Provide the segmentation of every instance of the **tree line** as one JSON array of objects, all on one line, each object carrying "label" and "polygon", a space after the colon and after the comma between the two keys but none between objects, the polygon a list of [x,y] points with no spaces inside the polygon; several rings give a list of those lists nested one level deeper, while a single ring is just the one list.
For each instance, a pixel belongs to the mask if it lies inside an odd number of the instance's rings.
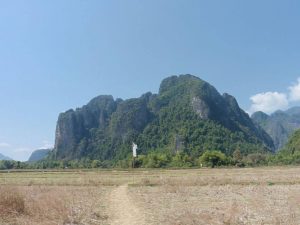
[{"label": "tree line", "polygon": [[[134,168],[190,168],[209,167],[213,168],[218,167],[248,167],[263,166],[286,165],[300,165],[300,152],[290,154],[285,151],[281,151],[277,154],[263,153],[254,153],[244,156],[239,149],[236,149],[230,157],[219,151],[215,150],[211,151],[206,151],[199,157],[193,157],[184,152],[179,152],[175,154],[171,154],[159,151],[155,151],[151,152],[146,155],[139,155],[134,161]],[[129,154],[128,157],[122,160],[113,161],[107,160],[103,161],[99,160],[94,160],[87,158],[83,158],[79,160],[72,160],[68,161],[64,160],[51,160],[47,159],[36,162],[24,162],[8,160],[4,160],[0,161],[0,170],[15,169],[72,169],[95,168],[131,168],[133,160]]]}]

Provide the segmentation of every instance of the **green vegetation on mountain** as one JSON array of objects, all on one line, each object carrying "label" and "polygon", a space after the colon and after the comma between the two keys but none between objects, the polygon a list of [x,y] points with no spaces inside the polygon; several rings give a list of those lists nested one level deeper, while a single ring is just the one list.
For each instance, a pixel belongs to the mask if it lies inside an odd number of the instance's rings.
[{"label": "green vegetation on mountain", "polygon": [[273,141],[275,146],[276,151],[277,151],[283,147],[287,142],[289,138],[294,131],[300,128],[300,107],[294,107],[286,111],[277,111],[269,116],[269,115],[266,114],[262,112],[257,112],[252,115],[252,119],[255,123],[259,125],[269,134]]},{"label": "green vegetation on mountain", "polygon": [[[153,164],[157,155],[162,154],[168,159],[176,157],[176,153],[181,153],[188,158],[197,159],[206,151],[218,150],[228,156],[232,156],[233,152],[238,148],[243,156],[253,153],[262,153],[271,152],[274,148],[271,138],[260,127],[255,125],[246,113],[240,109],[234,97],[227,94],[220,95],[216,89],[208,83],[192,75],[181,75],[167,78],[162,81],[158,94],[147,93],[138,98],[123,100],[119,99],[114,100],[112,96],[99,96],[81,108],[60,114],[57,125],[56,133],[55,148],[48,159],[57,160],[75,160],[84,159],[99,160],[99,162],[117,162],[131,157],[131,146],[133,141],[139,145],[138,154],[144,155],[149,162],[145,164]],[[151,160],[151,155],[155,156]]]},{"label": "green vegetation on mountain", "polygon": [[278,164],[287,165],[299,165],[300,163],[300,129],[298,130],[292,134],[287,143],[276,155],[273,155],[268,158],[269,164],[278,165]]},{"label": "green vegetation on mountain", "polygon": [[287,154],[293,155],[296,154],[300,154],[300,130],[297,130],[291,137],[284,148],[283,147],[282,152],[286,153]]}]

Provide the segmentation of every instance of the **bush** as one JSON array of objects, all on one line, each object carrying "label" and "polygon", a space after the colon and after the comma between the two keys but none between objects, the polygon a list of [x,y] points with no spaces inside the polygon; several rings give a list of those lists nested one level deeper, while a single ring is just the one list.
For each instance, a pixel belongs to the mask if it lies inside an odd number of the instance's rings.
[{"label": "bush", "polygon": [[246,165],[251,166],[256,166],[263,165],[267,163],[267,156],[266,154],[254,153],[252,154],[250,154],[246,157],[245,157],[244,161]]},{"label": "bush", "polygon": [[203,154],[199,159],[200,165],[206,166],[214,168],[214,167],[228,164],[228,161],[226,155],[219,151],[207,151],[203,153]]},{"label": "bush", "polygon": [[146,156],[144,155],[140,155],[136,158],[135,159],[135,168],[137,168],[144,167],[146,159]]},{"label": "bush", "polygon": [[176,167],[191,167],[193,165],[191,157],[189,157],[186,153],[182,152],[178,153],[174,156],[172,157],[171,166]]},{"label": "bush", "polygon": [[144,166],[144,167],[149,168],[157,168],[166,167],[170,161],[170,157],[167,154],[163,153],[159,153],[153,152],[149,154],[148,154],[144,161],[143,160]]},{"label": "bush", "polygon": [[268,159],[267,160],[269,165],[299,165],[300,163],[300,152],[297,152],[293,154],[290,154],[283,151],[280,151],[275,155],[268,157]]}]

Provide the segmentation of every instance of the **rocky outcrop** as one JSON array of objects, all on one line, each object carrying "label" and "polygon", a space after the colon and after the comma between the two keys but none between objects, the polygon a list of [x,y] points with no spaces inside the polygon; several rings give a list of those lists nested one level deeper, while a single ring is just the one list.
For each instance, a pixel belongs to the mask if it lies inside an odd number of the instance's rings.
[{"label": "rocky outcrop", "polygon": [[90,130],[94,128],[98,129],[104,129],[108,126],[112,113],[116,111],[117,106],[117,102],[122,102],[122,100],[115,101],[112,96],[102,95],[104,96],[99,96],[91,100],[87,105],[75,110],[70,110],[64,113],[61,113],[59,116],[56,129],[55,140],[55,157],[62,158],[70,158],[79,157],[78,153],[76,150],[83,139],[90,137]]},{"label": "rocky outcrop", "polygon": [[210,109],[207,105],[206,102],[201,99],[197,97],[193,97],[192,100],[192,106],[194,111],[199,115],[201,119],[209,119],[210,115]]}]

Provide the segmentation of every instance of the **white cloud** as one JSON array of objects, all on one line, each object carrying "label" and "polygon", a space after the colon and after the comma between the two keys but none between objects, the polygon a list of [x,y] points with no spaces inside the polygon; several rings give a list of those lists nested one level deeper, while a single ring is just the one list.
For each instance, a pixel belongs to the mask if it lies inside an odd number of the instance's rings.
[{"label": "white cloud", "polygon": [[283,110],[300,102],[300,76],[295,83],[287,88],[287,90],[285,93],[273,92],[265,92],[257,94],[251,97],[250,98],[250,99],[252,103],[250,107],[251,108],[247,110],[247,113],[251,115],[253,113],[257,111],[262,111],[266,113],[272,113],[277,110]]},{"label": "white cloud", "polygon": [[273,92],[266,92],[264,93],[260,93],[250,97],[251,102],[252,100],[252,104],[248,112],[251,114],[257,111],[262,111],[266,113],[271,113],[279,109],[286,109],[289,105],[289,101],[287,96],[285,93]]},{"label": "white cloud", "polygon": [[3,142],[1,144],[0,142],[0,147],[4,148],[8,148],[12,146],[11,145],[7,143]]},{"label": "white cloud", "polygon": [[289,100],[294,102],[296,101],[300,101],[300,78],[298,78],[297,81],[298,82],[288,88],[289,90]]}]

